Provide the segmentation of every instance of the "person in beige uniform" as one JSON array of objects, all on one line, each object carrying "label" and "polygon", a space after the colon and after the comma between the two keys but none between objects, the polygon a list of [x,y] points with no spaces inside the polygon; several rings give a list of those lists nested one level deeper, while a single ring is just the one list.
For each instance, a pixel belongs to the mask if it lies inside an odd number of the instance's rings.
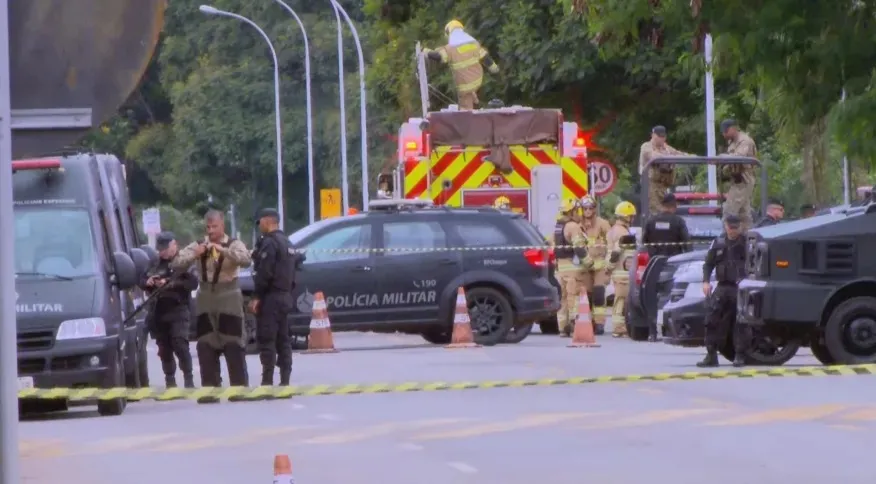
[{"label": "person in beige uniform", "polygon": [[567,200],[560,209],[555,227],[553,236],[549,241],[550,245],[554,247],[557,264],[557,277],[561,287],[561,306],[557,316],[559,334],[562,338],[571,336],[574,323],[577,315],[579,292],[584,289],[584,282],[585,272],[592,264],[592,259],[587,255],[586,237],[580,225],[575,219],[575,211],[578,205],[577,200]]},{"label": "person in beige uniform", "polygon": [[615,210],[616,220],[608,234],[607,239],[609,250],[608,270],[610,271],[615,297],[611,312],[613,337],[623,337],[627,335],[625,316],[626,302],[629,290],[629,262],[635,253],[635,245],[621,245],[623,238],[632,234],[630,228],[632,221],[636,214],[635,206],[627,201],[622,201],[617,205]]},{"label": "person in beige uniform", "polygon": [[197,343],[196,347],[200,368],[202,387],[221,387],[220,368],[220,356],[224,354],[231,386],[248,386],[248,376],[245,357],[245,336],[243,305],[243,298],[238,281],[239,268],[251,266],[251,255],[245,244],[226,235],[223,212],[211,210],[205,216],[207,235],[203,240],[194,242],[182,249],[172,263],[173,270],[186,270],[194,264],[200,273],[200,285],[196,300],[197,311],[196,324]]},{"label": "person in beige uniform", "polygon": [[[649,213],[653,214],[660,211],[661,202],[663,197],[670,188],[674,186],[676,177],[674,164],[651,164],[648,170],[648,185]],[[640,149],[639,166],[639,176],[645,176],[643,172],[647,163],[656,158],[663,156],[692,156],[674,148],[666,142],[667,134],[666,127],[658,125],[652,128],[651,139],[643,144]]]},{"label": "person in beige uniform", "polygon": [[[724,217],[731,214],[740,217],[743,232],[751,229],[753,224],[751,207],[755,184],[754,165],[724,165],[721,171],[725,179],[729,180],[729,187],[726,194],[723,209]],[[747,133],[740,131],[735,120],[728,119],[721,122],[721,131],[724,137],[728,142],[727,155],[742,157],[757,158],[757,148],[755,142]]]},{"label": "person in beige uniform", "polygon": [[598,335],[604,334],[604,326],[609,309],[605,307],[606,301],[605,290],[610,278],[606,265],[607,247],[607,236],[611,226],[608,221],[598,216],[595,201],[591,196],[585,196],[580,200],[581,212],[581,225],[587,238],[588,253],[594,262],[589,270],[585,272],[585,285],[591,305],[593,314],[594,332]]},{"label": "person in beige uniform", "polygon": [[423,52],[428,58],[445,63],[450,65],[458,95],[458,104],[460,109],[467,110],[473,110],[479,102],[477,94],[483,83],[483,66],[486,66],[490,73],[495,74],[499,72],[498,66],[492,59],[487,50],[482,47],[479,42],[466,32],[462,23],[457,20],[452,20],[445,27],[445,33],[449,39],[447,45],[434,49],[424,48]]}]

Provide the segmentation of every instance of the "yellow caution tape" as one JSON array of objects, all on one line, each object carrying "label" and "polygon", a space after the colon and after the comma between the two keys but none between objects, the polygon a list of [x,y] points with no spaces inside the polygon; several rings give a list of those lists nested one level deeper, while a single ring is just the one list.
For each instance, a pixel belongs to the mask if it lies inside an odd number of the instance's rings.
[{"label": "yellow caution tape", "polygon": [[19,390],[19,399],[67,399],[75,401],[90,400],[109,400],[123,397],[130,401],[151,400],[159,401],[217,399],[244,400],[261,400],[271,398],[290,398],[294,396],[312,396],[445,391],[505,388],[538,387],[608,383],[736,379],[767,377],[815,377],[869,375],[876,375],[876,364],[846,366],[754,369],[724,371],[671,373],[662,373],[646,375],[611,376],[469,382],[436,382],[424,383],[420,382],[305,386],[271,387],[238,387],[187,389],[177,388],[144,388],[78,389],[64,388]]}]

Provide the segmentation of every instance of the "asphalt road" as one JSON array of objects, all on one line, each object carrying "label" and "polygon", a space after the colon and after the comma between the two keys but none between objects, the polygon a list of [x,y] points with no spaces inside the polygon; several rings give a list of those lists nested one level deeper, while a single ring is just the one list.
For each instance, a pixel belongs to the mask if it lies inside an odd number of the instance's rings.
[{"label": "asphalt road", "polygon": [[[202,405],[191,402],[143,402],[130,405],[122,417],[98,417],[91,407],[25,419],[20,425],[22,482],[154,483],[162,480],[183,483],[271,483],[274,454],[290,455],[296,482],[409,484],[468,483],[521,484],[542,481],[554,484],[670,482],[674,484],[792,482],[796,484],[833,482],[873,483],[871,430],[876,422],[876,387],[869,376],[613,383],[573,386],[489,389],[419,393],[301,397],[293,400]],[[335,337],[340,353],[296,356],[294,378],[297,384],[326,384],[422,381],[466,381],[634,374],[694,371],[701,351],[602,337],[602,348],[570,349],[560,337],[534,334],[522,344],[452,351],[424,344],[417,336],[342,334]],[[153,383],[163,381],[154,351],[150,365]],[[809,354],[792,359],[789,366],[816,365]],[[248,360],[253,382],[260,372],[256,355]]]}]

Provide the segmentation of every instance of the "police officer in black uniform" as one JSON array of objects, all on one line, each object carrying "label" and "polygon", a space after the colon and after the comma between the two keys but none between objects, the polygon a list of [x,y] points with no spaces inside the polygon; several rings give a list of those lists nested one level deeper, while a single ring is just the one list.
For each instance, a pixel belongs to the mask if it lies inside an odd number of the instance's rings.
[{"label": "police officer in black uniform", "polygon": [[784,205],[781,200],[772,197],[768,202],[765,216],[756,224],[754,228],[757,228],[775,225],[781,222],[784,217]]},{"label": "police officer in black uniform", "polygon": [[[751,336],[749,325],[736,323],[737,293],[738,282],[744,278],[746,255],[746,246],[744,234],[741,229],[741,219],[735,215],[727,215],[724,224],[725,233],[715,239],[708,250],[703,268],[703,292],[710,302],[705,327],[706,356],[701,362],[697,363],[698,367],[718,367],[718,349],[729,342],[732,328],[732,339],[735,349],[734,367],[740,367],[745,365],[745,355],[749,348]],[[713,293],[710,280],[714,269],[717,285]]]},{"label": "police officer in black uniform", "polygon": [[182,371],[186,388],[194,388],[193,365],[189,345],[189,329],[191,317],[191,294],[198,286],[198,278],[190,272],[175,273],[169,266],[179,251],[173,232],[162,232],[156,237],[156,249],[159,253],[159,260],[145,272],[140,281],[140,286],[151,297],[147,324],[158,347],[158,355],[161,361],[167,388],[177,387],[176,378],[177,363],[174,356],[179,360],[179,367]]},{"label": "police officer in black uniform", "polygon": [[262,385],[269,386],[273,385],[274,366],[280,367],[280,385],[287,386],[290,382],[292,367],[292,351],[287,316],[292,306],[292,290],[294,286],[294,274],[298,263],[301,258],[296,254],[287,237],[279,228],[279,213],[273,209],[262,209],[258,215],[258,225],[262,236],[253,255],[254,271],[254,296],[248,308],[257,316],[257,339],[262,367]]},{"label": "police officer in black uniform", "polygon": [[677,202],[674,194],[670,193],[665,195],[662,201],[662,209],[660,213],[652,215],[645,224],[642,236],[642,241],[651,257],[659,255],[670,257],[691,250],[690,240],[691,240],[685,220],[676,214]]}]

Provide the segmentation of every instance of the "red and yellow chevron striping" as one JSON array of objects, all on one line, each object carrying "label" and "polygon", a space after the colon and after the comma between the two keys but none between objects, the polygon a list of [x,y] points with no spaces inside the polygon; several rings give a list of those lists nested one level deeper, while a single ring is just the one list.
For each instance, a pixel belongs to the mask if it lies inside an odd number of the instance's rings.
[{"label": "red and yellow chevron striping", "polygon": [[476,151],[470,148],[464,151],[448,147],[440,147],[434,150],[429,163],[421,162],[405,162],[404,194],[405,198],[430,198],[437,204],[443,204],[451,206],[462,206],[462,190],[467,189],[498,187],[527,189],[531,186],[531,170],[540,164],[559,164],[563,170],[563,199],[580,198],[587,194],[587,173],[585,168],[572,159],[559,157],[553,145],[540,145],[536,147],[511,147],[511,164],[513,172],[506,174],[501,173],[490,163],[483,161],[483,157],[489,153],[485,150]]}]

